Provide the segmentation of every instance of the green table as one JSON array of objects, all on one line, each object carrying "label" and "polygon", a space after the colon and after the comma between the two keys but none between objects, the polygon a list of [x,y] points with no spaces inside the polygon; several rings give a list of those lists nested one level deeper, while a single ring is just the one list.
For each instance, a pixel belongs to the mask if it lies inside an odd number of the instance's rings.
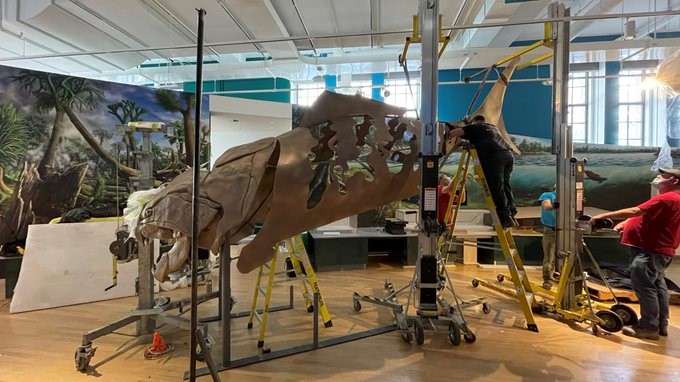
[{"label": "green table", "polygon": [[5,298],[11,298],[18,279],[22,260],[24,256],[12,256],[10,257],[0,256],[0,276],[5,277]]},{"label": "green table", "polygon": [[346,269],[364,269],[368,262],[369,252],[385,252],[398,259],[402,265],[415,265],[418,249],[418,234],[409,232],[403,235],[395,235],[384,232],[381,228],[358,228],[356,232],[310,231],[309,255],[311,263],[317,271],[332,271]]}]

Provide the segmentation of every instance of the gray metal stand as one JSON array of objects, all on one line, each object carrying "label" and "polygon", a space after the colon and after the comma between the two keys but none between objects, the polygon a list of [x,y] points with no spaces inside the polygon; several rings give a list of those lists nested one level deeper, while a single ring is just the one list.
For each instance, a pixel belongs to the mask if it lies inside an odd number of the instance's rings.
[{"label": "gray metal stand", "polygon": [[[153,296],[153,282],[151,282],[151,273],[150,262],[151,246],[140,248],[140,274],[139,283],[138,308],[130,312],[119,320],[85,333],[82,337],[82,344],[75,350],[75,362],[77,370],[84,372],[89,369],[91,359],[97,350],[93,345],[93,341],[98,338],[104,336],[133,323],[137,323],[136,335],[142,340],[147,337],[156,329],[156,325],[162,323],[185,329],[190,329],[189,322],[186,318],[167,314],[166,311],[177,309],[182,313],[185,307],[191,303],[188,299],[173,301],[160,299],[154,302]],[[199,296],[198,303],[202,303],[219,296],[216,292]],[[200,324],[205,337],[208,335],[207,324]],[[143,257],[149,255],[149,261],[143,260]],[[143,282],[150,282],[150,288],[145,288],[149,285]],[[209,338],[207,343],[213,342]],[[148,271],[148,278],[146,276]]]}]

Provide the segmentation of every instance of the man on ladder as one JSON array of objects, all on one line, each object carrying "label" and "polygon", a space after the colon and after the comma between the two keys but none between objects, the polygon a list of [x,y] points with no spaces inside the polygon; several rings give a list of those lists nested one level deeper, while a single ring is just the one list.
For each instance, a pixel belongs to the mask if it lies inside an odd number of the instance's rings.
[{"label": "man on ladder", "polygon": [[451,139],[459,137],[467,140],[475,147],[496,208],[502,227],[507,228],[519,225],[514,218],[517,212],[510,183],[510,179],[514,164],[514,158],[509,145],[503,138],[498,129],[493,125],[485,123],[485,119],[482,115],[478,115],[473,118],[472,123],[459,128],[447,122],[446,125],[449,131],[446,138]]}]

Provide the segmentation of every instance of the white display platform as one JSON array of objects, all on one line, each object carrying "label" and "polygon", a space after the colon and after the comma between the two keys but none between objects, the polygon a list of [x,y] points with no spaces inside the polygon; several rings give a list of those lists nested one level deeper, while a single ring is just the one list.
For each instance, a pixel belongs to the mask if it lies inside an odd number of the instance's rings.
[{"label": "white display platform", "polygon": [[118,285],[107,291],[103,290],[112,284],[112,256],[109,250],[110,243],[114,241],[118,222],[107,222],[76,223],[62,224],[42,224],[29,226],[24,256],[19,277],[10,306],[10,313],[15,313],[131,296],[135,294],[134,282],[137,275],[137,260],[118,265]]}]

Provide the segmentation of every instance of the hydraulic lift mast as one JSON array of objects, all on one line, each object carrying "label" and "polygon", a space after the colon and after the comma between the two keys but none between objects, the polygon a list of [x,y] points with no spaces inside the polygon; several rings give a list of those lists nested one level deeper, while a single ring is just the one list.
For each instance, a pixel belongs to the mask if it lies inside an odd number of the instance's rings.
[{"label": "hydraulic lift mast", "polygon": [[[552,154],[556,155],[556,168],[557,200],[560,206],[556,210],[556,253],[558,258],[577,257],[581,247],[581,239],[576,226],[576,221],[583,211],[583,181],[578,181],[577,174],[582,171],[582,162],[577,161],[573,156],[572,130],[568,123],[568,88],[570,27],[569,22],[555,22],[552,29],[554,43],[553,72]],[[581,283],[576,281],[581,278],[581,267],[575,262],[567,289],[561,302],[564,309],[576,309],[575,296],[581,293],[582,287]],[[570,16],[570,10],[560,3],[549,4],[549,18],[561,18]]]},{"label": "hydraulic lift mast", "polygon": [[436,248],[439,230],[437,218],[438,198],[438,173],[440,153],[438,153],[438,138],[437,105],[438,63],[439,25],[438,0],[419,0],[419,12],[420,28],[422,35],[421,47],[422,51],[421,74],[421,99],[420,116],[421,120],[420,167],[421,171],[420,210],[419,256],[419,265],[420,296],[418,309],[422,311],[432,311],[437,309],[437,265]]}]

